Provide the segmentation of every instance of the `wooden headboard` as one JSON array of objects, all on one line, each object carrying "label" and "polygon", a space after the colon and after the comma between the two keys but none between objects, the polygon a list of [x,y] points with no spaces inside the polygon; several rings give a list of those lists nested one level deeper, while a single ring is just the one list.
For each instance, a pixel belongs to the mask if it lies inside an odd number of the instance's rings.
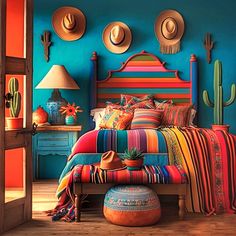
[{"label": "wooden headboard", "polygon": [[143,51],[142,52],[134,55],[127,59],[120,69],[109,71],[108,77],[103,81],[98,80],[98,66],[97,62],[98,58],[96,53],[94,52],[92,57],[91,80],[91,95],[90,108],[92,109],[96,107],[105,107],[105,102],[110,101],[115,102],[120,101],[120,94],[130,94],[136,96],[141,96],[147,94],[153,94],[157,100],[162,100],[171,99],[178,104],[193,104],[197,110],[197,100],[198,89],[197,60],[195,55],[191,55],[190,62],[190,77],[189,81],[185,81],[180,78],[177,70],[169,70],[165,68],[164,63],[160,61],[161,60],[154,55]]}]

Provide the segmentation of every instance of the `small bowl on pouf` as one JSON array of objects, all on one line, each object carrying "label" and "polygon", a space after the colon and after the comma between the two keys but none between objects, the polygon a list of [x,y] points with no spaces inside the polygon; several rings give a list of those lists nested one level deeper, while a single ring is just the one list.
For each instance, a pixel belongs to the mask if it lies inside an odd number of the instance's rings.
[{"label": "small bowl on pouf", "polygon": [[156,193],[151,189],[146,186],[142,185],[120,185],[110,188],[105,196],[104,203],[103,212],[106,219],[110,222],[117,225],[128,226],[146,226],[156,224],[159,220],[161,216],[161,208],[159,199]]}]

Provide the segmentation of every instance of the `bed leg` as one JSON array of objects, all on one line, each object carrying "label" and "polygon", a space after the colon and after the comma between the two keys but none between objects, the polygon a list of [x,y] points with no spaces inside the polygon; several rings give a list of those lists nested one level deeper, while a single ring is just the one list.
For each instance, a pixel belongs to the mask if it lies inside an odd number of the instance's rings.
[{"label": "bed leg", "polygon": [[76,222],[80,222],[81,210],[81,198],[80,196],[82,195],[78,194],[75,194],[75,220]]},{"label": "bed leg", "polygon": [[183,220],[184,219],[185,211],[185,195],[179,195],[179,204],[178,202],[179,206],[179,212],[178,212],[180,220]]}]

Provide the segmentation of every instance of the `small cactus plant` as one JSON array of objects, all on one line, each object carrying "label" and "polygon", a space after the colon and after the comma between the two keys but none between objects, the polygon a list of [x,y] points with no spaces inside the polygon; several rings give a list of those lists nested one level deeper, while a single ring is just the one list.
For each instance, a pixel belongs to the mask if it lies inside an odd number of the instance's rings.
[{"label": "small cactus plant", "polygon": [[213,108],[214,110],[214,124],[217,125],[223,125],[223,108],[230,105],[235,101],[236,95],[236,88],[235,84],[232,84],[231,87],[231,95],[229,99],[225,102],[223,102],[223,97],[222,78],[222,63],[218,60],[216,60],[214,64],[214,102],[211,102],[209,98],[208,92],[205,89],[203,92],[203,100],[206,105]]},{"label": "small cactus plant", "polygon": [[19,86],[19,84],[17,78],[13,77],[9,80],[8,84],[8,88],[10,95],[11,93],[10,108],[10,113],[11,117],[18,117],[21,109],[21,95],[19,91],[18,92]]},{"label": "small cactus plant", "polygon": [[142,168],[144,159],[144,155],[141,151],[134,147],[130,149],[128,149],[126,150],[121,158],[123,159],[126,165],[128,170],[138,170]]},{"label": "small cactus plant", "polygon": [[125,151],[123,156],[122,159],[135,160],[143,159],[144,156],[142,152],[137,149],[137,148],[134,147],[130,149]]}]

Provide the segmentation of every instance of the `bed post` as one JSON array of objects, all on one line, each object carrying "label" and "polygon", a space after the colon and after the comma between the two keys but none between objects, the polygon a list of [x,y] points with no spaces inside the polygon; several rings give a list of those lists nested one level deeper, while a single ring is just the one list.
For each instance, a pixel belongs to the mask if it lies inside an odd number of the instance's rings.
[{"label": "bed post", "polygon": [[96,107],[97,103],[97,77],[98,79],[97,70],[97,53],[95,52],[93,52],[91,59],[91,64],[90,81],[90,109],[92,109]]},{"label": "bed post", "polygon": [[[198,64],[196,56],[193,54],[192,53],[190,60],[190,72],[191,88],[191,92],[192,104],[194,104],[195,109],[198,110]],[[196,121],[197,119],[198,111],[196,115]]]},{"label": "bed post", "polygon": [[[97,59],[97,53],[95,52],[93,52],[92,56],[90,60],[91,60],[90,77],[90,83],[89,100],[89,112],[97,106],[97,80],[98,76]],[[92,129],[94,125],[94,121],[93,123],[91,116],[90,119],[90,128]]]}]

